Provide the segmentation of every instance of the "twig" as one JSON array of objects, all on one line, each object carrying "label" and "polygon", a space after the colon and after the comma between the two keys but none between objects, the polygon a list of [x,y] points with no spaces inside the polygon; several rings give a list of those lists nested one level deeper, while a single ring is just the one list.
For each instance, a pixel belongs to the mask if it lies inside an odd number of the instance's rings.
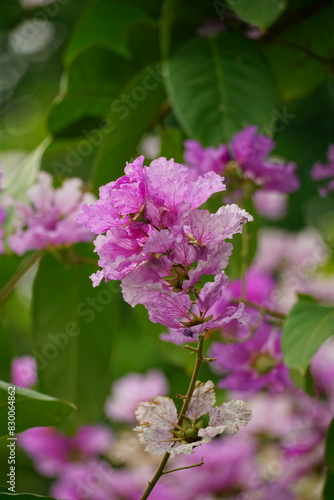
[{"label": "twig", "polygon": [[189,469],[191,468],[198,467],[204,465],[204,463],[203,458],[202,458],[200,463],[194,464],[195,465],[186,466],[169,470],[167,471],[162,472],[162,474],[167,474],[181,470]]},{"label": "twig", "polygon": [[258,310],[263,314],[265,315],[269,315],[281,320],[285,320],[287,316],[284,314],[274,310],[270,309],[247,300],[238,300],[234,299],[230,302],[237,304],[241,301],[242,302],[247,306],[251,307]]},{"label": "twig", "polygon": [[[182,423],[190,403],[191,398],[195,389],[197,378],[201,365],[203,361],[203,347],[205,335],[206,332],[203,332],[199,337],[197,347],[195,350],[196,352],[196,360],[187,393],[183,401],[182,407],[179,414],[177,424],[179,427]],[[151,481],[149,481],[148,485],[143,495],[140,500],[146,500],[150,494],[156,484],[162,475],[166,473],[173,472],[173,470],[163,472],[171,453],[165,453],[157,470]]]},{"label": "twig", "polygon": [[41,259],[44,254],[44,250],[34,252],[31,256],[23,265],[10,279],[4,286],[0,291],[0,302],[3,302],[11,293],[14,289],[16,285],[20,280],[33,266],[36,263]]}]

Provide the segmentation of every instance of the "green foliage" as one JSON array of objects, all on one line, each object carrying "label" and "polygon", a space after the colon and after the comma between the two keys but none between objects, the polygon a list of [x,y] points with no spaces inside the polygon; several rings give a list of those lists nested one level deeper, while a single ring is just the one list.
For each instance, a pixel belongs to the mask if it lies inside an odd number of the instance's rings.
[{"label": "green foliage", "polygon": [[217,37],[192,39],[181,45],[172,55],[165,68],[167,89],[177,117],[188,134],[206,146],[228,141],[232,135],[247,125],[254,124],[262,128],[268,126],[272,116],[272,112],[278,100],[273,77],[271,70],[264,56],[256,43],[232,33],[226,33]]},{"label": "green foliage", "polygon": [[36,358],[38,367],[41,391],[72,401],[79,409],[75,416],[80,423],[93,422],[101,418],[106,397],[109,391],[111,380],[111,365],[118,337],[121,333],[119,313],[120,296],[119,289],[114,285],[93,289],[89,277],[98,267],[80,262],[80,256],[85,260],[85,255],[92,255],[92,247],[82,250],[79,245],[80,254],[72,265],[57,260],[49,254],[42,260],[34,283],[33,300],[33,323],[32,327],[34,344],[33,354]]},{"label": "green foliage", "polygon": [[65,54],[65,64],[71,63],[75,57],[86,49],[92,46],[103,46],[112,50],[116,53],[127,58],[131,57],[131,53],[128,45],[128,31],[133,23],[143,20],[146,16],[144,12],[136,6],[119,1],[100,0],[96,2],[92,2],[91,6],[87,9],[79,20],[70,40],[69,45]]},{"label": "green foliage", "polygon": [[331,308],[308,302],[297,302],[293,307],[284,325],[282,345],[284,360],[288,367],[297,369],[301,374],[305,374],[308,366],[312,358],[324,341],[334,334],[334,326],[333,322],[334,314],[334,308]]},{"label": "green foliage", "polygon": [[228,0],[227,2],[232,10],[244,21],[263,29],[267,28],[278,19],[280,15],[282,15],[287,4],[287,0],[262,0],[255,2],[251,0],[244,0],[241,2],[235,2],[235,0]]},{"label": "green foliage", "polygon": [[159,63],[145,68],[136,74],[132,80],[122,90],[112,104],[106,118],[107,125],[102,131],[104,135],[103,140],[97,154],[94,166],[93,179],[95,187],[102,185],[111,180],[111,171],[115,177],[120,176],[126,161],[130,160],[143,134],[152,127],[164,111],[165,95]]},{"label": "green foliage", "polygon": [[[71,413],[75,409],[74,405],[63,400],[57,399],[41,393],[26,389],[15,387],[15,432],[19,433],[31,427],[46,426],[56,425]],[[12,386],[6,382],[0,381],[0,436],[6,436],[8,433],[8,396],[13,393]]]},{"label": "green foliage", "polygon": [[326,481],[324,486],[323,495],[323,500],[334,500],[334,474],[333,474],[330,472],[327,473]]}]

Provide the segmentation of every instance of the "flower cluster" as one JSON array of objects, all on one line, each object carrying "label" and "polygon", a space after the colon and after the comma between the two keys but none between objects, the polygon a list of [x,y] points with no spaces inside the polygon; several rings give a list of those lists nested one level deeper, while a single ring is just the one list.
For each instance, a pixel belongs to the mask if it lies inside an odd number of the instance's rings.
[{"label": "flower cluster", "polygon": [[196,141],[190,140],[185,141],[185,158],[186,164],[195,169],[197,175],[202,175],[209,171],[213,171],[219,174],[229,175],[233,169],[239,168],[243,174],[244,178],[253,181],[255,185],[269,191],[277,191],[285,193],[291,192],[295,190],[299,187],[299,181],[295,174],[296,166],[294,163],[285,164],[277,161],[272,161],[267,158],[275,146],[274,141],[270,138],[257,133],[257,127],[250,126],[234,135],[229,145],[222,144],[217,148],[213,147],[209,147],[205,149]]},{"label": "flower cluster", "polygon": [[90,232],[78,226],[76,222],[76,217],[80,210],[82,203],[93,203],[95,199],[92,194],[83,192],[83,182],[77,178],[67,179],[60,188],[54,189],[52,183],[52,176],[46,172],[41,171],[38,175],[38,182],[29,189],[28,194],[29,204],[13,200],[11,203],[16,210],[15,219],[16,232],[7,238],[10,248],[16,253],[21,255],[30,250],[42,249],[51,246],[67,246],[81,241],[86,242],[92,240]]},{"label": "flower cluster", "polygon": [[[214,437],[225,432],[229,434],[236,434],[241,426],[245,426],[251,418],[251,411],[245,402],[238,400],[234,400],[214,407],[215,400],[214,385],[211,380],[204,383],[197,382],[187,411],[181,427],[178,423],[177,410],[174,403],[170,398],[158,396],[153,398],[151,402],[143,402],[138,405],[136,416],[140,425],[135,428],[139,435],[140,442],[146,445],[146,451],[154,455],[161,455],[168,451],[173,456],[180,453],[187,454],[193,453],[193,448],[205,443],[211,442]],[[209,413],[209,425],[205,427],[202,418]]]},{"label": "flower cluster", "polygon": [[[232,338],[227,329],[223,334],[228,342],[214,342],[211,348],[210,355],[215,358],[212,366],[216,372],[225,376],[219,383],[219,386],[233,391],[237,394],[248,395],[267,387],[272,393],[281,392],[291,385],[287,368],[283,362],[283,358],[281,350],[281,331],[277,326],[273,325],[258,311],[250,307],[246,307],[249,320],[246,330],[237,326]],[[245,283],[245,299],[256,306],[272,307],[273,303],[271,297],[275,285],[272,277],[267,273],[250,269],[246,276]],[[233,299],[240,299],[241,291],[241,282],[238,280],[231,283],[227,289]]]},{"label": "flower cluster", "polygon": [[321,181],[326,179],[329,180],[327,186],[324,186],[319,189],[319,194],[324,197],[330,193],[334,191],[334,145],[330,145],[327,154],[328,159],[328,163],[329,164],[325,165],[319,162],[314,165],[311,171],[311,177],[315,180]]},{"label": "flower cluster", "polygon": [[[226,307],[226,301],[222,297],[222,293],[228,282],[224,272],[233,246],[225,241],[241,231],[245,222],[252,220],[251,216],[236,205],[224,205],[214,214],[199,208],[214,193],[223,191],[225,187],[220,176],[213,172],[208,172],[194,180],[190,179],[191,171],[185,167],[165,158],[154,160],[149,167],[144,166],[144,157],[139,157],[125,168],[125,176],[100,188],[100,197],[94,205],[83,205],[83,211],[78,217],[78,222],[98,235],[95,242],[96,251],[100,257],[99,264],[103,269],[92,276],[94,286],[98,285],[103,277],[107,281],[113,279],[121,279],[124,299],[133,306],[143,303],[148,310],[151,321],[161,323],[169,328],[175,341],[195,339],[205,330],[219,327],[233,319],[241,319],[243,315],[242,305]],[[206,282],[199,293],[197,287],[202,285],[201,280],[205,275],[215,275],[214,282]]]}]

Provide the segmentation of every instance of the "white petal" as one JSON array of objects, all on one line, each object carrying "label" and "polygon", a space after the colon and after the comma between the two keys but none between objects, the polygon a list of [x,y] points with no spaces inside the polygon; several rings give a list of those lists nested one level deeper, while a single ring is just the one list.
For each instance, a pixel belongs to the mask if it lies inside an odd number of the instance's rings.
[{"label": "white petal", "polygon": [[194,448],[202,444],[202,441],[197,441],[192,443],[186,444],[177,445],[172,448],[171,447],[170,453],[171,457],[172,457],[178,454],[182,453],[186,455],[195,453],[194,452],[193,449]]},{"label": "white petal", "polygon": [[248,423],[251,418],[252,414],[251,410],[245,402],[240,400],[231,400],[231,401],[215,407],[211,409],[210,416],[209,427],[218,427],[223,426],[225,431],[230,434],[234,434],[238,432],[240,426],[244,426]]},{"label": "white petal", "polygon": [[186,415],[192,419],[196,419],[203,415],[207,414],[211,411],[216,399],[214,391],[214,386],[213,382],[209,380],[205,383],[198,383],[191,399]]},{"label": "white petal", "polygon": [[152,402],[140,402],[135,413],[138,421],[141,425],[154,427],[158,427],[162,429],[171,430],[176,426],[178,418],[176,408],[173,400],[167,397],[157,396],[152,398]]},{"label": "white petal", "polygon": [[145,427],[139,426],[133,429],[139,433],[139,439],[141,443],[145,445],[145,451],[153,455],[159,456],[170,450],[174,442],[171,434],[168,430],[155,427]]}]

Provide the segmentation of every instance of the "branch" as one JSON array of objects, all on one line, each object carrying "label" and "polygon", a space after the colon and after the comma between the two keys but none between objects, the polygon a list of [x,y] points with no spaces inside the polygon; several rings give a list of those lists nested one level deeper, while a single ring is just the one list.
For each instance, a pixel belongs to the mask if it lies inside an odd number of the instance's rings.
[{"label": "branch", "polygon": [[200,463],[194,464],[195,465],[186,466],[162,472],[162,474],[168,474],[172,472],[176,472],[176,471],[188,469],[198,467],[204,465],[204,461],[203,458],[202,458]]},{"label": "branch", "polygon": [[41,259],[44,254],[44,250],[33,253],[29,258],[17,272],[10,279],[4,286],[0,291],[0,303],[4,301],[12,292],[17,284],[21,279],[34,265],[36,263]]},{"label": "branch", "polygon": [[[203,356],[203,347],[205,335],[204,331],[199,337],[197,346],[196,351],[196,361],[194,366],[192,375],[191,379],[186,396],[184,398],[181,410],[180,411],[177,423],[179,427],[182,423],[184,418],[194,391],[197,378],[201,365],[204,359]],[[170,453],[165,453],[157,470],[151,481],[149,481],[148,485],[143,495],[140,500],[146,500],[150,494],[153,489],[155,485],[163,474],[172,472],[175,470],[181,470],[183,469],[175,469],[168,471],[163,471],[170,457]],[[189,467],[183,467],[186,468],[195,467],[194,465]],[[195,465],[198,466],[203,463]]]},{"label": "branch", "polygon": [[254,303],[247,300],[238,300],[234,299],[230,301],[233,302],[231,303],[237,304],[241,301],[242,302],[247,306],[251,307],[258,310],[259,311],[263,314],[265,315],[269,315],[283,321],[288,317],[284,314],[274,310],[265,307]]}]

